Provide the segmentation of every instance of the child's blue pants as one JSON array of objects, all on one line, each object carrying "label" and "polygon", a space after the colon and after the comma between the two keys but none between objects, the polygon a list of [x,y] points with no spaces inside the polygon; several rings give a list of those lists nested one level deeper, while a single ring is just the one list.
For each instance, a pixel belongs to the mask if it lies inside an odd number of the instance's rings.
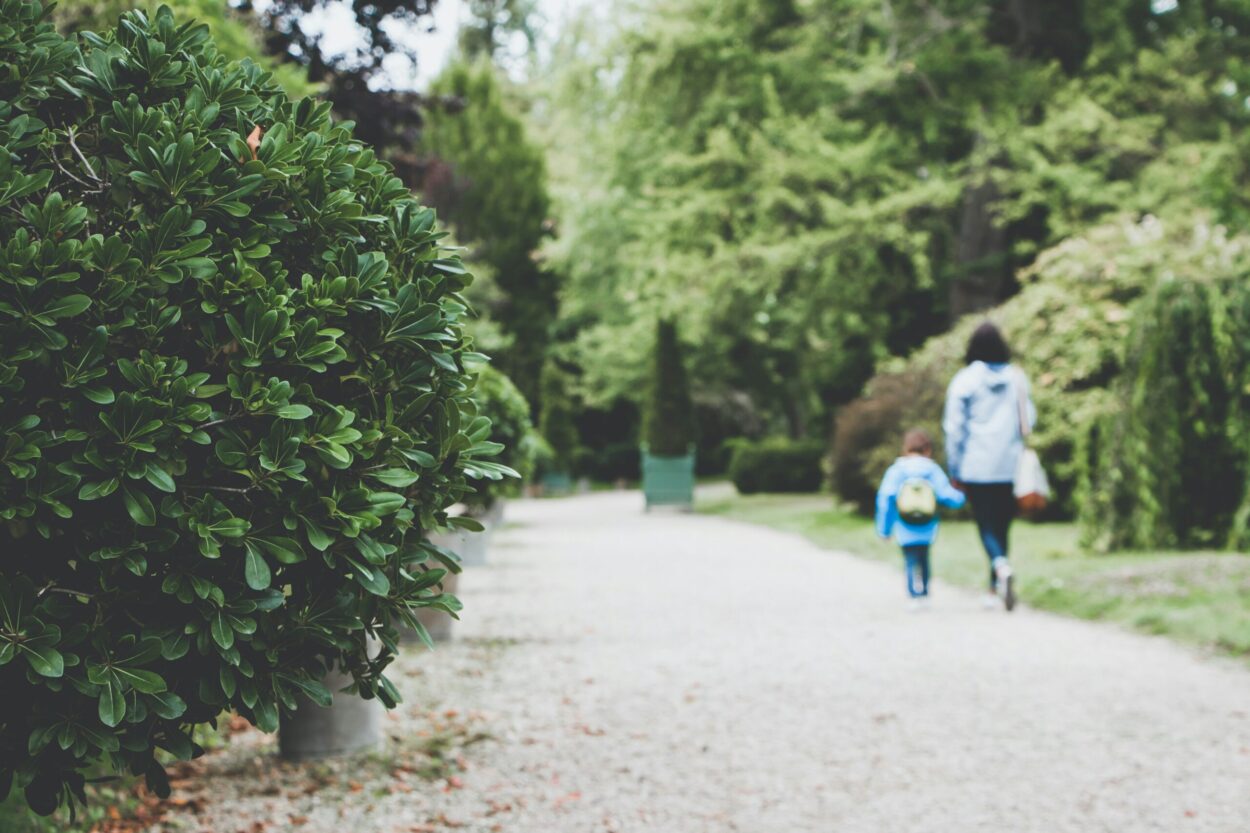
[{"label": "child's blue pants", "polygon": [[908,594],[913,598],[927,597],[930,575],[930,547],[926,544],[903,546]]}]

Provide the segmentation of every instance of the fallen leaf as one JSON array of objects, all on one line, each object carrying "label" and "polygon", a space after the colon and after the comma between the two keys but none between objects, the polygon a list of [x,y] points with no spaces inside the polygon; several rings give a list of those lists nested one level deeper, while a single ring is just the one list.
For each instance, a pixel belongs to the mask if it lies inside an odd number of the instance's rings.
[{"label": "fallen leaf", "polygon": [[257,152],[261,144],[263,133],[261,128],[258,124],[249,135],[246,140],[246,144],[251,152],[253,161],[258,159]]}]

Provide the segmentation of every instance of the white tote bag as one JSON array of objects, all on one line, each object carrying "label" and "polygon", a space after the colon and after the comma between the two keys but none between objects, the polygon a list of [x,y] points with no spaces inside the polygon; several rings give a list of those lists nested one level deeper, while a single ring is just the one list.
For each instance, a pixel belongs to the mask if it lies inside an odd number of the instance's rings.
[{"label": "white tote bag", "polygon": [[1039,456],[1028,444],[1028,437],[1031,432],[1029,428],[1026,383],[1022,372],[1018,371],[1016,381],[1018,405],[1018,415],[1021,434],[1025,444],[1017,463],[1014,481],[1014,494],[1021,513],[1030,514],[1040,512],[1048,503],[1051,493],[1049,482]]}]

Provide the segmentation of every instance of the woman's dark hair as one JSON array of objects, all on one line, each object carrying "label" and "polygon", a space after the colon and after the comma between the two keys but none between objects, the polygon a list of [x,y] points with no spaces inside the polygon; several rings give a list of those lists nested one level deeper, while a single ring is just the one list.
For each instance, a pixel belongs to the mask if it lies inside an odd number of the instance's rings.
[{"label": "woman's dark hair", "polygon": [[970,339],[965,357],[968,364],[979,361],[991,364],[1006,363],[1010,361],[1010,350],[999,328],[993,323],[986,321],[977,327]]}]

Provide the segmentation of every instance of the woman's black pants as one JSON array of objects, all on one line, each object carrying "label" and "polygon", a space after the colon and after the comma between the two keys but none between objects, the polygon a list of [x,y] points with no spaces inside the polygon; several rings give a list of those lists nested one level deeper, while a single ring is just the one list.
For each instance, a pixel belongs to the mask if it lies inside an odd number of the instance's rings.
[{"label": "woman's black pants", "polygon": [[995,559],[1008,557],[1009,548],[1008,538],[1010,526],[1016,512],[1016,503],[1012,483],[963,483],[986,553],[990,560],[989,583],[992,592],[996,587]]}]

